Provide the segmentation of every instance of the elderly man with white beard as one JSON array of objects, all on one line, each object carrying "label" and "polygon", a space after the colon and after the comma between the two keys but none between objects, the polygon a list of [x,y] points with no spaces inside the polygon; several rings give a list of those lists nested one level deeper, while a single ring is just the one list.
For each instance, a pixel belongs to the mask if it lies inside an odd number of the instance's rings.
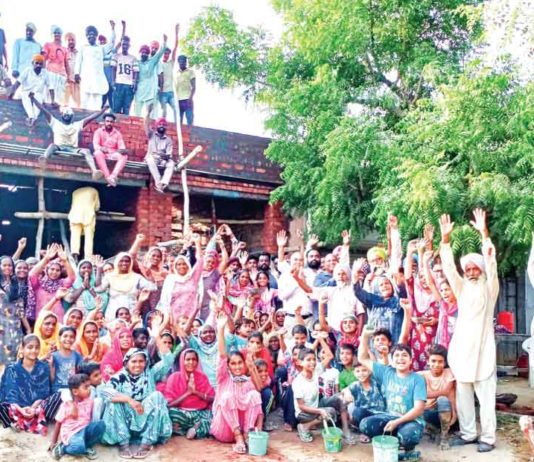
[{"label": "elderly man with white beard", "polygon": [[[486,221],[486,213],[481,209],[476,209],[471,224],[482,236],[482,254],[469,254],[461,258],[463,277],[458,274],[450,244],[450,237],[454,224],[448,215],[442,215],[440,222],[442,240],[440,253],[443,267],[443,271],[458,302],[458,316],[454,334],[449,347],[448,362],[457,382],[457,409],[460,427],[460,436],[450,441],[451,446],[478,443],[478,452],[489,452],[495,448],[496,416],[495,410],[496,376],[496,348],[493,324],[494,307],[498,297],[499,287],[495,249],[490,239]],[[475,392],[480,404],[480,416],[481,434],[477,440],[476,419],[474,397]]]}]

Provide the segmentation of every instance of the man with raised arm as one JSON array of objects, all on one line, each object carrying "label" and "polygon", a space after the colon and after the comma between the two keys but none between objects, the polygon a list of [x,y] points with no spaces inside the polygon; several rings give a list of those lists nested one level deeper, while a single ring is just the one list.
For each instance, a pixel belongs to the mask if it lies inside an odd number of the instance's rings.
[{"label": "man with raised arm", "polygon": [[74,111],[69,107],[61,107],[61,119],[57,118],[37,100],[31,94],[30,96],[32,101],[45,115],[53,133],[53,142],[47,148],[43,155],[40,157],[39,162],[44,165],[49,158],[58,151],[63,151],[82,154],[91,170],[93,179],[96,180],[102,177],[102,173],[96,167],[95,161],[89,149],[85,148],[79,148],[79,135],[81,131],[87,124],[101,116],[108,108],[107,106],[100,111],[96,112],[81,120],[73,122]]},{"label": "man with raised arm", "polygon": [[[478,452],[488,452],[494,449],[496,428],[495,397],[497,381],[496,376],[496,348],[493,324],[494,307],[499,293],[499,285],[495,249],[490,239],[486,221],[486,213],[481,209],[476,209],[471,224],[480,233],[482,240],[482,254],[471,253],[462,257],[460,261],[463,273],[463,278],[457,271],[450,243],[450,237],[454,224],[448,215],[442,215],[440,219],[441,236],[442,236],[440,253],[444,273],[457,300],[458,306],[458,316],[454,334],[449,346],[448,361],[457,382],[457,408],[460,427],[460,436],[450,441],[451,446],[478,443]],[[481,434],[477,440],[477,431],[474,396],[475,392],[480,404],[480,418]]]}]

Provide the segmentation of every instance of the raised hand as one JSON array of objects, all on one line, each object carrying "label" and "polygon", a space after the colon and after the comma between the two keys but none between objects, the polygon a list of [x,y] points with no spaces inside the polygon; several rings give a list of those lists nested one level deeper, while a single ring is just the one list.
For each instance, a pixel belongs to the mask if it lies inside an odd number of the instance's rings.
[{"label": "raised hand", "polygon": [[64,262],[67,261],[67,256],[66,252],[62,246],[58,245],[57,249],[57,254],[59,259]]},{"label": "raised hand", "polygon": [[319,242],[319,236],[315,234],[311,234],[307,242],[307,248],[313,248],[317,246]]},{"label": "raised hand", "polygon": [[392,214],[391,213],[388,217],[388,226],[390,230],[398,229],[398,220],[396,216]]},{"label": "raised hand", "polygon": [[418,252],[422,252],[425,250],[426,246],[426,241],[423,239],[421,239],[416,242],[416,247]]},{"label": "raised hand", "polygon": [[226,314],[221,312],[221,314],[220,312],[216,321],[217,330],[219,331],[224,330],[225,327],[228,321],[228,318]]},{"label": "raised hand", "polygon": [[141,243],[145,241],[146,237],[145,235],[140,233],[141,234],[137,234],[135,240],[139,243]]},{"label": "raised hand", "polygon": [[450,236],[453,230],[454,224],[454,222],[451,222],[450,216],[447,214],[443,214],[440,218],[439,222],[440,224],[440,230],[443,242],[448,243],[450,239]]},{"label": "raised hand", "polygon": [[52,245],[47,246],[46,252],[44,257],[46,258],[44,259],[50,260],[54,258],[58,252],[58,245],[55,243],[50,244]]},{"label": "raised hand", "polygon": [[27,238],[25,237],[23,237],[18,240],[18,247],[21,248],[25,248],[27,244]]},{"label": "raised hand", "polygon": [[165,34],[163,34],[163,43],[166,43],[168,38],[169,37]]},{"label": "raised hand", "polygon": [[482,208],[478,208],[473,211],[474,220],[471,220],[470,223],[477,231],[479,231],[482,237],[487,237],[487,232],[488,234],[486,223],[486,213]]},{"label": "raised hand", "polygon": [[351,234],[350,230],[345,230],[341,232],[342,240],[343,245],[348,246],[350,245],[351,238]]},{"label": "raised hand", "polygon": [[98,255],[93,255],[91,259],[92,264],[97,268],[101,268],[104,266],[105,262],[102,256]]},{"label": "raised hand", "polygon": [[285,247],[287,244],[288,240],[287,233],[285,230],[281,230],[276,234],[276,238],[277,246],[280,247]]},{"label": "raised hand", "polygon": [[407,247],[407,254],[414,253],[416,252],[417,246],[417,240],[415,239],[410,241],[409,240]]}]

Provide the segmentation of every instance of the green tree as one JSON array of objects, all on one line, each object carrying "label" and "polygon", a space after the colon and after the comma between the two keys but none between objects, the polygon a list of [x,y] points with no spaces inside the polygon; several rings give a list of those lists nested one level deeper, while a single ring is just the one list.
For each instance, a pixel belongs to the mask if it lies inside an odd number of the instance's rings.
[{"label": "green tree", "polygon": [[388,212],[397,213],[405,238],[420,232],[427,221],[436,224],[440,213],[449,212],[458,224],[453,245],[458,253],[479,247],[478,237],[468,227],[469,214],[476,205],[489,209],[491,231],[497,243],[503,270],[524,262],[524,253],[534,221],[532,186],[532,88],[519,85],[507,74],[489,73],[480,66],[464,70],[464,64],[482,32],[480,1],[449,0],[393,1],[385,0],[272,0],[283,22],[283,35],[276,43],[263,29],[238,27],[230,12],[219,7],[206,8],[193,22],[186,41],[191,62],[201,68],[209,80],[223,87],[242,87],[244,96],[269,109],[266,125],[274,138],[265,155],[283,167],[284,184],[273,193],[272,200],[282,200],[287,210],[309,214],[314,230],[333,242],[347,226],[358,237],[377,227],[383,231]]}]

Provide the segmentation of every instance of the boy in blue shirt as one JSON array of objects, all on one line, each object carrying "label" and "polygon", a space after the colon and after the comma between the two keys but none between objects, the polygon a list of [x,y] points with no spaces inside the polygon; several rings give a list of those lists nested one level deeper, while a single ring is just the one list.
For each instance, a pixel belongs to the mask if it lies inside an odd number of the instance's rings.
[{"label": "boy in blue shirt", "polygon": [[372,371],[386,402],[386,412],[370,416],[363,419],[360,423],[360,430],[371,439],[376,436],[388,433],[396,435],[399,439],[400,445],[406,452],[399,454],[399,460],[419,460],[421,452],[413,450],[422,438],[424,426],[423,414],[427,397],[426,385],[423,377],[411,371],[412,357],[411,349],[407,345],[397,344],[391,349],[391,366],[382,365],[369,359],[369,338],[374,334],[374,329],[367,326],[363,329],[358,356],[359,362]]},{"label": "boy in blue shirt", "polygon": [[79,365],[83,360],[82,356],[78,352],[74,350],[74,345],[76,338],[76,331],[73,327],[65,326],[60,329],[59,334],[59,349],[51,355],[51,364],[52,392],[54,393],[62,389],[68,388],[68,381],[71,376],[75,374]]}]

